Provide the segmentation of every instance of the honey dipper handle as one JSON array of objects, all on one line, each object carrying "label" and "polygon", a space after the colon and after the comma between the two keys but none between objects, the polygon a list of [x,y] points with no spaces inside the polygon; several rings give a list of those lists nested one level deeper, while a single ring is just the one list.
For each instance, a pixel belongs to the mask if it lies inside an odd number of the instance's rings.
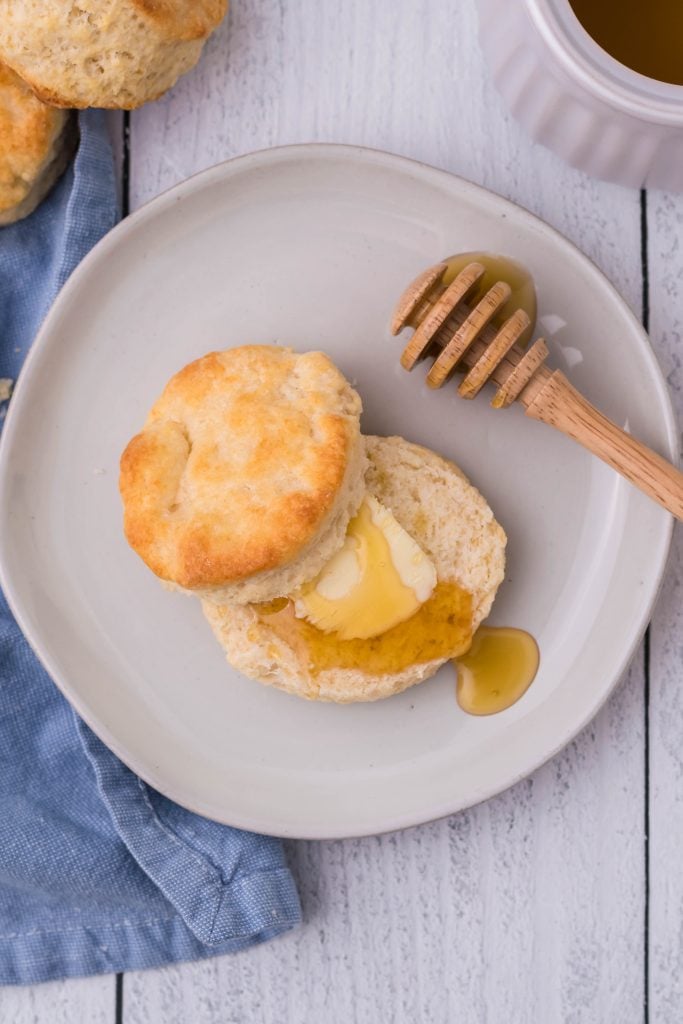
[{"label": "honey dipper handle", "polygon": [[525,395],[520,396],[528,415],[551,425],[578,442],[609,465],[679,519],[683,519],[683,473],[662,457],[621,429],[591,405],[570,383],[561,371],[555,371],[541,388],[525,399]]}]

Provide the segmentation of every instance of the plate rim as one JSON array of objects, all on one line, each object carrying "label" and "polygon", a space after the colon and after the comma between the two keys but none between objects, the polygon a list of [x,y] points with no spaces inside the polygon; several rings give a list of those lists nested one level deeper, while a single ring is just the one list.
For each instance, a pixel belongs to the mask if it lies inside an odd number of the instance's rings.
[{"label": "plate rim", "polygon": [[80,278],[150,217],[162,216],[165,209],[181,199],[237,173],[254,171],[294,157],[304,161],[333,157],[347,162],[373,164],[452,188],[454,182],[461,193],[472,195],[478,207],[514,207],[562,247],[568,245],[580,263],[608,289],[634,327],[642,354],[650,365],[659,400],[656,411],[666,431],[669,457],[676,463],[680,455],[678,432],[671,396],[648,335],[628,304],[598,265],[561,232],[521,205],[463,177],[421,161],[371,147],[317,142],[270,147],[239,155],[198,172],[158,194],[123,219],[89,251],[64,284],[47,313],[18,375],[0,441],[0,583],[9,607],[27,641],[55,685],[89,727],[121,761],[149,785],[191,811],[230,826],[286,838],[319,839],[348,838],[382,834],[434,821],[473,807],[501,793],[538,770],[567,746],[597,715],[621,681],[646,630],[659,595],[667,565],[674,523],[673,515],[664,516],[657,541],[659,547],[647,595],[643,595],[638,623],[620,658],[616,658],[612,678],[590,710],[564,732],[561,740],[541,746],[530,764],[508,776],[505,782],[487,785],[474,799],[452,799],[431,807],[423,814],[394,814],[377,828],[341,826],[285,827],[283,821],[270,824],[241,814],[229,819],[208,801],[180,796],[150,769],[136,766],[135,752],[127,749],[95,715],[91,715],[87,704],[55,668],[52,657],[24,616],[21,597],[6,569],[5,554],[9,533],[5,519],[10,489],[8,477],[9,455],[27,393],[42,352],[48,346],[53,324],[80,286]]}]

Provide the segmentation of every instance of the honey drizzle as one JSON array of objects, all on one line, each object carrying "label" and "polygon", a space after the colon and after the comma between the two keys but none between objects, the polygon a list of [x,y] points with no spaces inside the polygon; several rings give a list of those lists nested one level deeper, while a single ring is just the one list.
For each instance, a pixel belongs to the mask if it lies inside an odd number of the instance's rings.
[{"label": "honey drizzle", "polygon": [[458,703],[463,710],[472,715],[482,716],[498,713],[510,707],[522,697],[533,681],[538,671],[540,656],[537,643],[529,633],[518,629],[481,626],[475,634],[470,649],[454,661],[457,673],[456,691]]},{"label": "honey drizzle", "polygon": [[271,627],[277,635],[307,659],[312,675],[331,668],[359,669],[371,676],[398,672],[410,666],[438,659],[451,659],[469,649],[472,638],[472,608],[471,595],[455,583],[439,582],[432,595],[412,617],[373,638],[341,640],[335,633],[325,633],[304,620],[295,617],[293,603],[285,600],[253,606],[262,621]]}]

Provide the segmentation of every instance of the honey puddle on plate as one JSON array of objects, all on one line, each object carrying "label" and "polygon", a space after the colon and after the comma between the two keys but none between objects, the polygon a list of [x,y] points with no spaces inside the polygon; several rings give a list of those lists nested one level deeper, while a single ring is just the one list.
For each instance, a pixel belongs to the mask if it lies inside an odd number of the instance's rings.
[{"label": "honey puddle on plate", "polygon": [[508,708],[521,698],[531,684],[537,673],[540,657],[537,643],[529,633],[518,629],[481,626],[476,632],[469,650],[455,659],[457,678],[456,690],[458,703],[466,713],[480,716],[498,713]]},{"label": "honey puddle on plate", "polygon": [[491,287],[500,280],[507,283],[512,291],[510,297],[492,320],[493,325],[499,327],[518,309],[522,309],[529,316],[530,322],[529,328],[520,336],[519,343],[525,345],[530,340],[536,320],[537,310],[536,293],[532,277],[524,266],[506,257],[486,252],[467,252],[448,257],[444,262],[448,262],[448,268],[444,274],[441,284],[448,285],[469,263],[478,262],[485,268],[485,273],[466,296],[466,302],[473,308]]}]

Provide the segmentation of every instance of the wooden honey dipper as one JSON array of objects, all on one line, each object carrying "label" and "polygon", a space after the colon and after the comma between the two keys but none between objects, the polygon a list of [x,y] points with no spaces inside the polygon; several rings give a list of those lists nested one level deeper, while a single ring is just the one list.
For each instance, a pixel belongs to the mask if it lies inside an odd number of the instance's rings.
[{"label": "wooden honey dipper", "polygon": [[440,348],[426,378],[429,387],[440,388],[455,370],[466,373],[457,389],[462,397],[473,399],[488,380],[498,385],[491,405],[503,409],[517,400],[524,406],[526,415],[551,425],[584,446],[678,518],[683,520],[683,473],[658,454],[626,433],[589,403],[571,384],[563,372],[543,366],[549,350],[541,337],[526,350],[515,345],[532,324],[526,312],[519,308],[497,329],[490,322],[511,296],[509,284],[498,280],[475,306],[468,305],[466,298],[485,273],[484,265],[472,261],[447,286],[442,282],[449,265],[445,260],[425,271],[413,281],[400,298],[391,323],[392,334],[397,334],[408,324],[416,329],[401,356],[401,365],[411,371],[420,359]]}]

